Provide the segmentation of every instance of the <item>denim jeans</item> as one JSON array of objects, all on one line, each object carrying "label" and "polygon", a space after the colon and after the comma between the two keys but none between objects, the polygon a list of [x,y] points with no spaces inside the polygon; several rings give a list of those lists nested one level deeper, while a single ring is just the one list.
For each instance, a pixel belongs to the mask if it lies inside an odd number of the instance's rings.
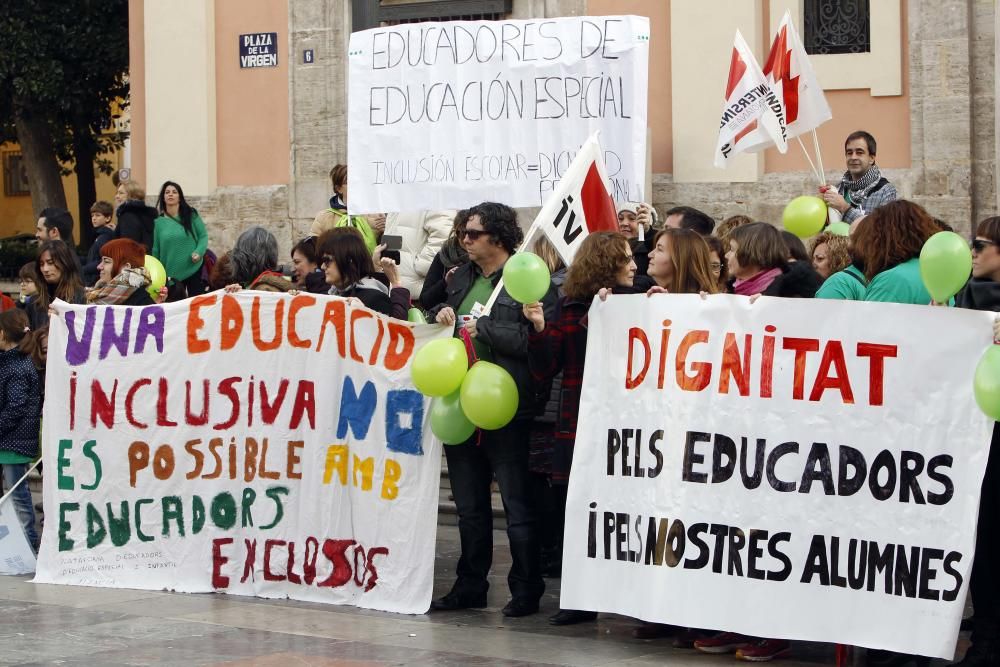
[{"label": "denim jeans", "polygon": [[493,551],[491,485],[494,474],[497,480],[506,516],[512,563],[508,578],[508,585],[513,598],[536,600],[544,593],[544,583],[541,577],[537,519],[528,467],[528,423],[514,422],[496,431],[482,431],[477,444],[477,436],[460,445],[445,447],[451,487],[459,517],[461,555],[456,569],[457,577],[453,590],[463,595],[484,594],[488,588],[487,576],[491,567]]},{"label": "denim jeans", "polygon": [[[28,481],[26,479],[21,485],[17,487],[11,495],[10,499],[14,504],[15,509],[23,527],[25,535],[33,549],[37,552],[39,545],[39,537],[36,531],[34,506]],[[3,493],[5,493],[13,487],[29,469],[29,464],[2,464]]]}]

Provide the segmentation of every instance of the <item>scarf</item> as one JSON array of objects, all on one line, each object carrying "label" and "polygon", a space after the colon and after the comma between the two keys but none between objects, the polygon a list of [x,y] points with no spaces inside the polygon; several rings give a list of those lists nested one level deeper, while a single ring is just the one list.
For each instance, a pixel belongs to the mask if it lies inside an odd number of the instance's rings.
[{"label": "scarf", "polygon": [[338,289],[335,285],[330,287],[328,294],[335,296],[352,296],[357,289],[370,289],[379,291],[386,295],[390,294],[389,288],[383,283],[376,278],[368,276],[342,289]]},{"label": "scarf", "polygon": [[858,180],[852,180],[849,172],[845,172],[840,184],[839,190],[850,204],[861,205],[881,179],[881,174],[877,165],[872,165],[866,173]]},{"label": "scarf", "polygon": [[769,270],[763,271],[748,279],[744,280],[736,279],[733,285],[736,294],[750,296],[755,294],[759,294],[769,287],[776,277],[782,274],[781,268],[774,268]]},{"label": "scarf", "polygon": [[329,200],[330,208],[335,210],[347,211],[347,206],[342,200],[339,194],[335,193]]},{"label": "scarf", "polygon": [[440,250],[440,256],[443,266],[446,271],[454,267],[468,262],[468,257],[467,253],[460,243],[452,239],[448,239],[442,246]]},{"label": "scarf", "polygon": [[151,283],[151,279],[145,267],[129,268],[124,269],[110,281],[106,283],[99,282],[87,295],[87,302],[92,304],[107,305],[120,305],[126,302],[137,289],[147,289]]}]

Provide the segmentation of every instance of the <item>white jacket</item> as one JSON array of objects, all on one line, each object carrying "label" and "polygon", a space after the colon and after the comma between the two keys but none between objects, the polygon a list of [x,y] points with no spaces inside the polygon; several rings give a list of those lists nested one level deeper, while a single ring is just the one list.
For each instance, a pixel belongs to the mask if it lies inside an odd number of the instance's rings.
[{"label": "white jacket", "polygon": [[397,235],[402,237],[399,271],[402,285],[410,291],[411,299],[415,300],[419,298],[426,275],[435,256],[448,237],[452,229],[457,210],[442,210],[440,211],[416,211],[387,214],[384,235]]}]

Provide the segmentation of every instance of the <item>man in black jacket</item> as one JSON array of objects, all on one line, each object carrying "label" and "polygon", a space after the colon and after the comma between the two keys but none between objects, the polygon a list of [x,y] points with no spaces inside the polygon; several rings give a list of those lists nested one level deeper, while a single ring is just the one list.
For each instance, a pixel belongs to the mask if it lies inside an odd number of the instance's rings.
[{"label": "man in black jacket", "polygon": [[[487,606],[488,575],[492,561],[492,510],[489,487],[495,474],[504,503],[512,561],[508,582],[512,598],[503,609],[504,616],[515,617],[536,613],[544,587],[540,569],[539,539],[528,470],[529,426],[533,414],[534,388],[527,363],[527,345],[531,324],[523,317],[522,307],[503,289],[488,315],[481,313],[500,277],[507,259],[515,252],[523,237],[512,208],[501,204],[484,203],[472,208],[466,224],[458,229],[459,238],[471,261],[456,270],[447,288],[447,301],[429,311],[438,323],[463,327],[471,338],[478,358],[494,362],[511,373],[519,392],[519,408],[511,423],[497,431],[479,431],[465,444],[445,448],[451,484],[459,518],[461,554],[456,570],[457,580],[448,594],[432,602],[432,610],[452,610]],[[556,298],[556,289],[551,285],[543,300],[547,317],[552,317]]]}]

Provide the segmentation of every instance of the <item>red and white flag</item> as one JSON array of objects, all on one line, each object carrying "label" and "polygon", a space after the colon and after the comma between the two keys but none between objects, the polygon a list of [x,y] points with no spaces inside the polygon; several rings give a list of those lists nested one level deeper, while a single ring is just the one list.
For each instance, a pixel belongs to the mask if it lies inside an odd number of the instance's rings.
[{"label": "red and white flag", "polygon": [[565,263],[569,265],[586,236],[593,232],[604,231],[619,231],[616,207],[607,187],[608,179],[602,152],[598,139],[598,133],[594,133],[583,145],[536,217],[528,237],[536,230],[544,234],[556,249]]},{"label": "red and white flag", "polygon": [[758,132],[766,136],[783,154],[787,149],[787,142],[783,104],[764,75],[739,30],[736,31],[724,104],[720,121],[720,127],[714,163],[716,167],[726,167],[732,157],[747,150],[751,144],[752,135]]},{"label": "red and white flag", "polygon": [[[775,35],[763,69],[763,73],[781,101],[785,111],[787,140],[810,131],[832,118],[832,113],[789,13],[786,11]],[[759,150],[773,145],[769,137],[759,132],[754,132],[748,150]]]}]

